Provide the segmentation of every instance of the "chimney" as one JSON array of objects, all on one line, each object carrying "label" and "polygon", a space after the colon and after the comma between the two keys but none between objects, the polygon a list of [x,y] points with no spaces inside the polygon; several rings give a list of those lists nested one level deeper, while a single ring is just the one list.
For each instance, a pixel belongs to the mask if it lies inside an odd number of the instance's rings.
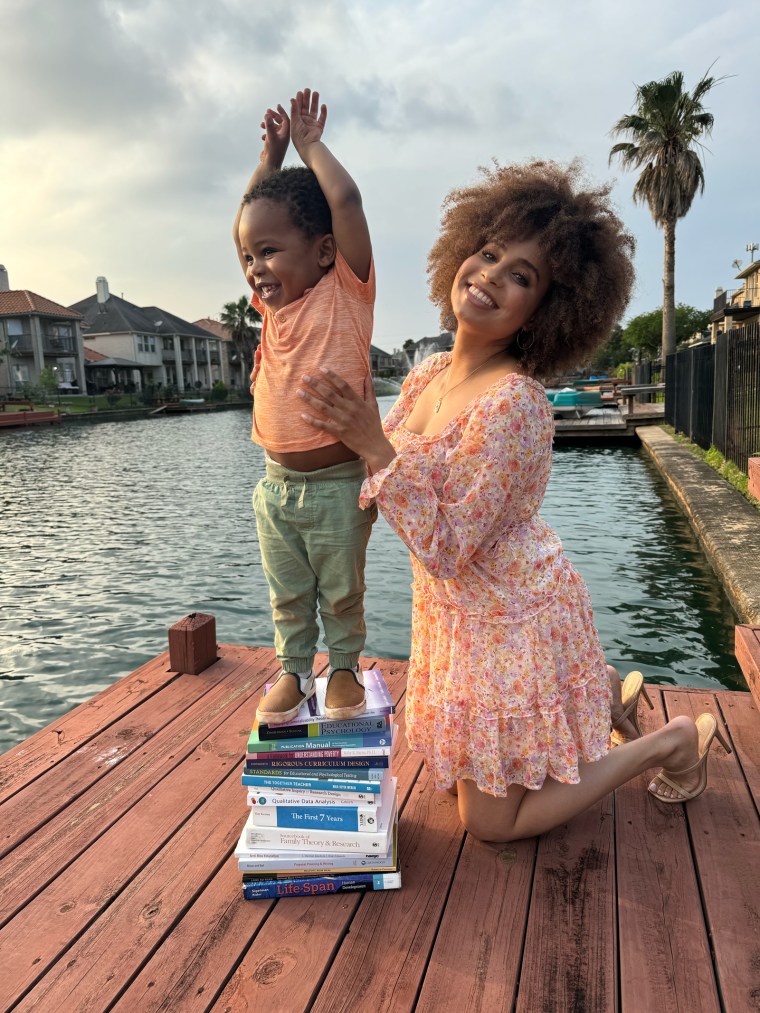
[{"label": "chimney", "polygon": [[96,277],[96,285],[97,301],[100,306],[103,306],[108,300],[110,296],[107,279],[102,276]]},{"label": "chimney", "polygon": [[8,273],[6,269],[3,265],[0,265],[0,291],[9,291],[9,282]]}]

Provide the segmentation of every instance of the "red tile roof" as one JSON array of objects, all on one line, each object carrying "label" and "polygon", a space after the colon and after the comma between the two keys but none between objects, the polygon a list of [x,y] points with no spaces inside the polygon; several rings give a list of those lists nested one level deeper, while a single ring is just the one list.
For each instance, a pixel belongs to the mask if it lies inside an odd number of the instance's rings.
[{"label": "red tile roof", "polygon": [[12,290],[10,291],[0,291],[0,316],[32,315],[62,317],[73,319],[81,319],[81,314],[27,290]]},{"label": "red tile roof", "polygon": [[199,327],[212,333],[222,340],[231,342],[232,338],[230,332],[221,322],[212,318],[203,318],[193,322],[195,326]]},{"label": "red tile roof", "polygon": [[86,362],[97,362],[109,358],[108,356],[84,345],[84,357]]}]

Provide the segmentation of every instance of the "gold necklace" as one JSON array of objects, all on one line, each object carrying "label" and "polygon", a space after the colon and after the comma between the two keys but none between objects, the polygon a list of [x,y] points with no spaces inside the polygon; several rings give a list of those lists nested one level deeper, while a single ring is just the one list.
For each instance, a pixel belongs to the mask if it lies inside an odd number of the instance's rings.
[{"label": "gold necklace", "polygon": [[[434,413],[438,413],[441,407],[442,402],[449,392],[452,391],[462,384],[495,357],[501,352],[497,352],[482,363],[465,376],[461,381],[459,381],[450,388],[447,387],[434,404]],[[450,362],[448,368],[450,368]]]}]

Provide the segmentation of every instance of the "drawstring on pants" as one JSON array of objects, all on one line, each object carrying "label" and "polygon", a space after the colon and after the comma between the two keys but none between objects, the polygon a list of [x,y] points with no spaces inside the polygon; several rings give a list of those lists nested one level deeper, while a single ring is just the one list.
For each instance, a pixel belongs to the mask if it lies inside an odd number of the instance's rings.
[{"label": "drawstring on pants", "polygon": [[[282,490],[280,500],[280,505],[284,508],[287,504],[289,492],[288,479],[286,476],[282,482]],[[297,508],[302,509],[304,505],[307,482],[306,478],[304,477],[300,494],[297,501]]]}]

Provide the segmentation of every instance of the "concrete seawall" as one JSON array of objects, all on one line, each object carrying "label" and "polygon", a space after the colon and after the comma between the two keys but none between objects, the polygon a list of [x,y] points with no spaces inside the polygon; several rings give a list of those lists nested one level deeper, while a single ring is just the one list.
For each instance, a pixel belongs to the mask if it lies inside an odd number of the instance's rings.
[{"label": "concrete seawall", "polygon": [[644,450],[648,453],[668,484],[676,500],[688,519],[708,559],[721,581],[740,622],[760,626],[760,512],[708,465],[660,427],[641,427],[636,429]]}]

